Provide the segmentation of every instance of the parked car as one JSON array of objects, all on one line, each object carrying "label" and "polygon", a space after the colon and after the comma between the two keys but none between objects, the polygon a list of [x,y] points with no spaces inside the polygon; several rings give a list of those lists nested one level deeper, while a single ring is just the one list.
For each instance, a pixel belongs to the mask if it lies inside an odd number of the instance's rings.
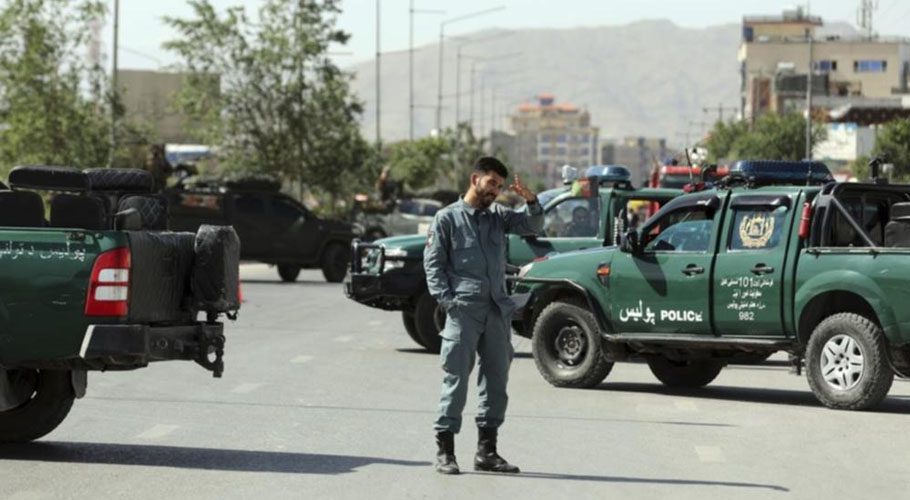
[{"label": "parked car", "polygon": [[404,198],[395,201],[392,206],[381,210],[359,210],[354,217],[354,223],[358,228],[358,232],[363,235],[363,241],[372,241],[390,236],[417,234],[425,235],[437,211],[444,206],[438,200],[419,198]]}]

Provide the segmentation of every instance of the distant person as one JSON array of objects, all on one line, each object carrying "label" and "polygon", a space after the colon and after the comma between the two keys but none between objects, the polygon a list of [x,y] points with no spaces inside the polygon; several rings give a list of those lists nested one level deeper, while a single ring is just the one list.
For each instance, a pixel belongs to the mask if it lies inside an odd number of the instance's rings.
[{"label": "distant person", "polygon": [[400,187],[399,183],[391,178],[391,168],[388,166],[384,166],[376,183],[375,189],[380,202],[386,207],[391,208],[400,196]]},{"label": "distant person", "polygon": [[146,170],[151,173],[153,180],[153,191],[158,192],[164,189],[167,185],[167,179],[172,173],[174,169],[168,161],[165,154],[165,144],[154,144],[150,146],[146,162]]},{"label": "distant person", "polygon": [[589,210],[583,206],[578,206],[573,209],[572,216],[572,221],[567,225],[565,237],[585,237],[592,236],[592,227]]}]

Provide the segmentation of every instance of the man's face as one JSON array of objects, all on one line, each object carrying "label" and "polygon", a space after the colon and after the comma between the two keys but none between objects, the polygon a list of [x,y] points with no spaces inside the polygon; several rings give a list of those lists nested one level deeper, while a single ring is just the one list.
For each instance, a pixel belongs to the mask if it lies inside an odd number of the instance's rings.
[{"label": "man's face", "polygon": [[505,179],[495,172],[477,173],[472,174],[471,179],[472,187],[477,195],[482,208],[488,208],[499,195],[503,187]]}]

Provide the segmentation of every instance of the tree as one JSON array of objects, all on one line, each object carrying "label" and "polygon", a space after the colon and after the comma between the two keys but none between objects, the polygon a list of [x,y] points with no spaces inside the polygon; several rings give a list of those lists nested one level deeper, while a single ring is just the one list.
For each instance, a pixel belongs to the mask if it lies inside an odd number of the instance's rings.
[{"label": "tree", "polygon": [[191,76],[178,99],[178,107],[190,117],[209,142],[220,146],[227,166],[241,171],[273,174],[314,188],[332,202],[356,189],[351,183],[365,167],[369,154],[368,147],[360,135],[357,119],[363,108],[350,91],[350,75],[337,68],[328,57],[329,45],[346,43],[349,35],[335,28],[336,16],[340,11],[340,0],[264,0],[256,21],[251,21],[243,7],[229,8],[221,15],[208,0],[190,0],[194,15],[191,19],[164,18],[179,33],[178,38],[165,43],[165,47],[177,53]]},{"label": "tree", "polygon": [[910,178],[910,119],[900,119],[887,123],[877,135],[875,146],[873,150],[873,155],[883,157],[886,163],[894,164],[893,179],[905,179]]},{"label": "tree", "polygon": [[100,1],[36,0],[9,0],[0,10],[0,92],[0,173],[5,174],[15,164],[48,164],[81,167],[99,167],[107,164],[110,150],[109,130],[111,101],[107,77],[100,65],[87,63],[84,52],[91,35],[91,25],[105,14],[104,4]]},{"label": "tree", "polygon": [[[708,140],[709,153],[713,161],[724,159],[730,162],[741,159],[800,160],[806,157],[805,121],[803,117],[796,113],[777,114],[767,113],[759,117],[750,129],[745,122],[729,124],[718,122],[712,131]],[[826,138],[827,132],[822,124],[814,124],[812,131],[812,145],[817,144]]]}]

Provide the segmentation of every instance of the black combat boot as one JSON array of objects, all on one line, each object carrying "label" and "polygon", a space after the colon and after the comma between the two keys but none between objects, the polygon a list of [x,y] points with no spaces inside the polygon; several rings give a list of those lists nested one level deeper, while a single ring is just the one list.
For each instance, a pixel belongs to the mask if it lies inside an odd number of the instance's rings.
[{"label": "black combat boot", "polygon": [[517,473],[521,470],[516,466],[511,464],[497,454],[497,428],[478,427],[478,450],[474,460],[474,469],[480,471],[485,471],[505,473]]},{"label": "black combat boot", "polygon": [[435,466],[435,470],[442,474],[447,474],[451,475],[460,473],[459,467],[457,463],[454,451],[454,433],[447,431],[436,433],[436,441],[438,448]]}]

